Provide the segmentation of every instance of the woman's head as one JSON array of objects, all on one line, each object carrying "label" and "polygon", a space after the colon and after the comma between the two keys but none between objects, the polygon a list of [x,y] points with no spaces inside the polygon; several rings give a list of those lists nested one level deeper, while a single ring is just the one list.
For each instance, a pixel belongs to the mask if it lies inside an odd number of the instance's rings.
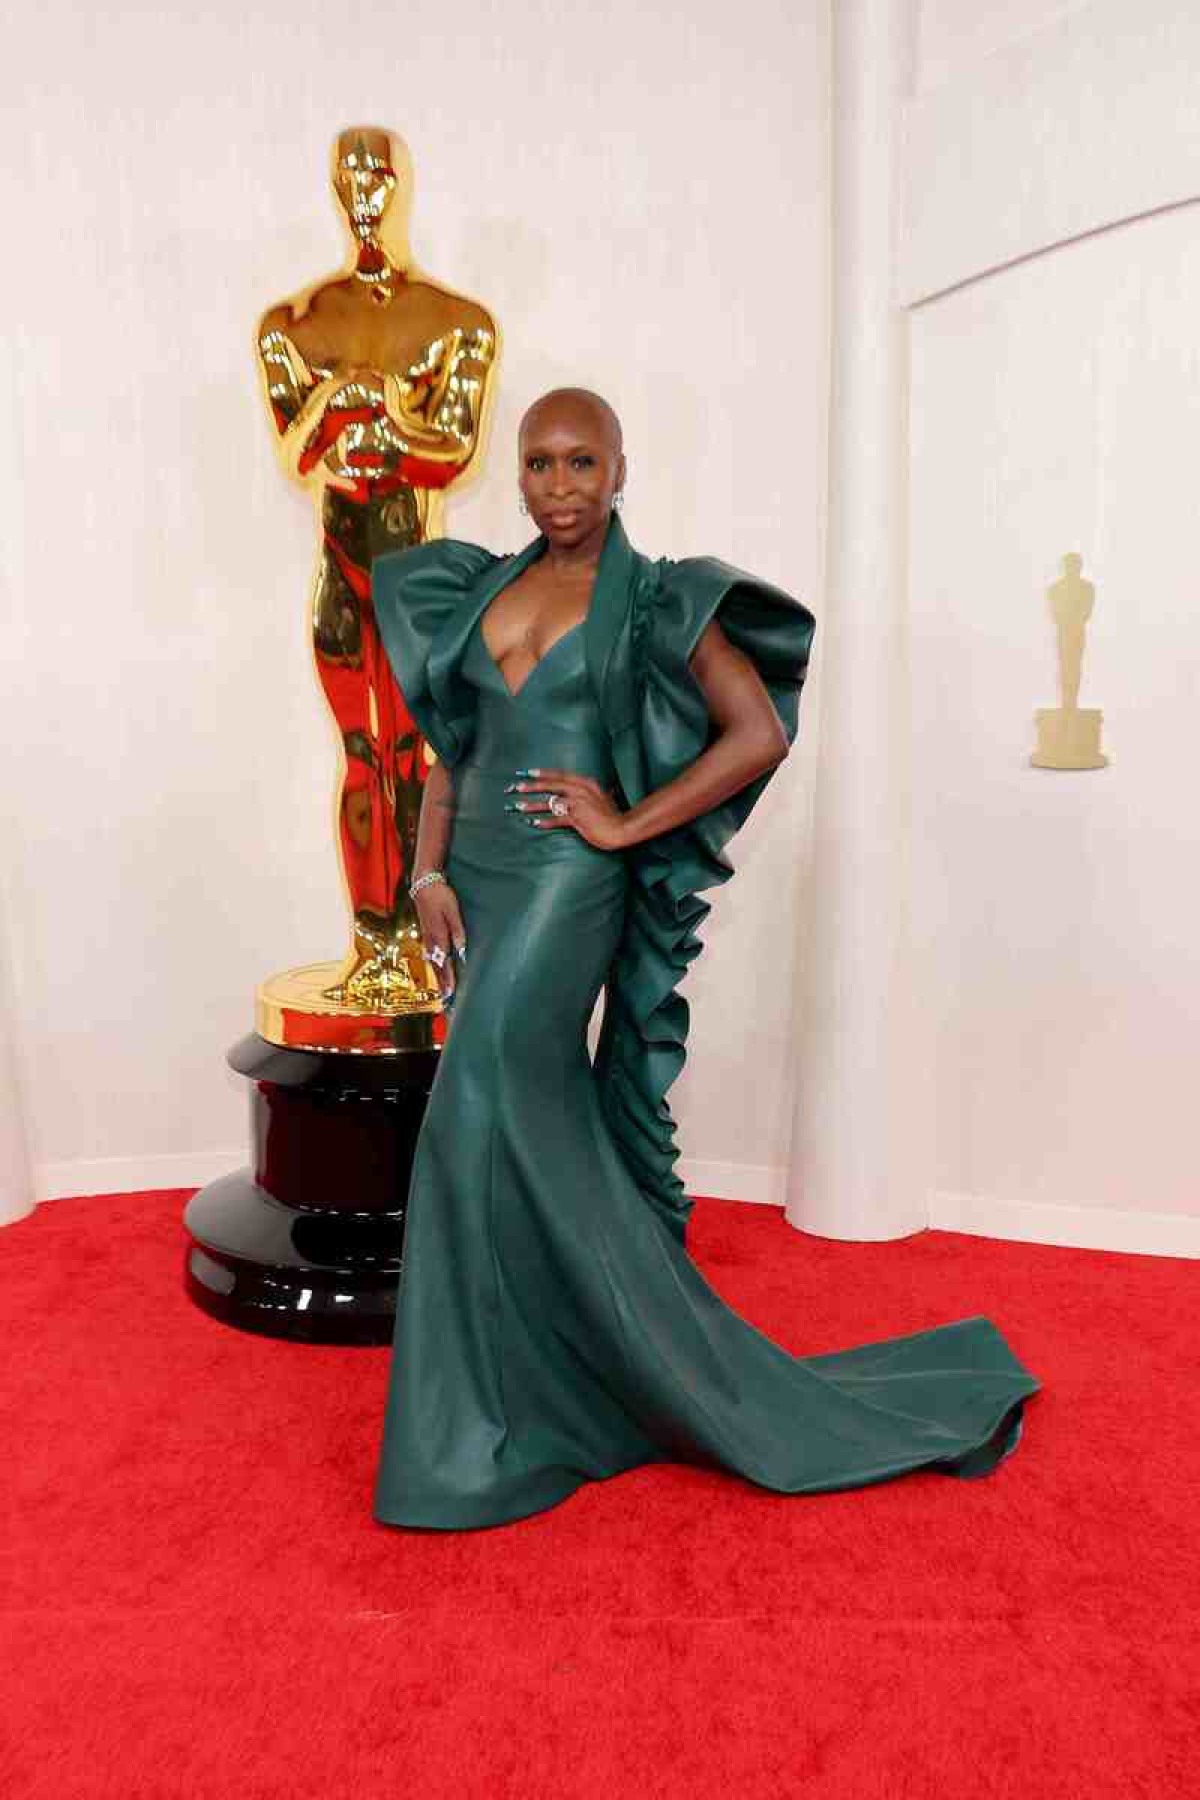
[{"label": "woman's head", "polygon": [[598,395],[580,388],[560,388],[543,395],[526,411],[519,430],[520,488],[534,522],[552,545],[564,549],[586,548],[594,538],[598,549],[606,531],[614,497],[623,487],[626,470],[620,423],[612,407]]}]

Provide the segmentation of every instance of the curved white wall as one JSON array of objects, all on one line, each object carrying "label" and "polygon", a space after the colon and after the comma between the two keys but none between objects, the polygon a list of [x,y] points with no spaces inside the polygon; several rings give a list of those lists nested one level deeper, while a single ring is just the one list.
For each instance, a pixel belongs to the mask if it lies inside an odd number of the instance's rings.
[{"label": "curved white wall", "polygon": [[[1194,439],[1200,372],[1193,297],[1200,289],[1200,206],[1099,235],[922,308],[913,319],[912,596],[918,805],[915,847],[927,990],[942,1027],[935,1069],[940,1115],[936,1218],[987,1217],[1007,1234],[1042,1208],[1045,1226],[1089,1230],[1088,1221],[1055,1219],[1053,1207],[1200,1215],[1192,1123],[1200,1001],[1200,846],[1194,791],[1196,695],[1200,690],[1200,606],[1197,602]],[[1030,769],[1033,706],[1057,704],[1053,635],[1044,591],[1074,549],[1098,592],[1088,635],[1081,704],[1103,707],[1110,768],[1084,775]],[[1200,1218],[1159,1229],[1162,1247],[1200,1249]]]},{"label": "curved white wall", "polygon": [[[1200,610],[1195,601],[1194,425],[1200,393],[1195,307],[1200,259],[1200,153],[1193,72],[1200,58],[1200,14],[1174,0],[1147,5],[847,0],[835,10],[832,394],[828,602],[809,899],[815,952],[803,958],[799,991],[804,1083],[798,1090],[788,1215],[800,1226],[839,1237],[893,1237],[927,1222],[1002,1235],[1200,1255],[1200,1197],[1189,1124],[1200,1001],[1200,843],[1191,791],[1193,698],[1200,673]],[[1074,550],[1097,587],[1082,701],[1105,709],[1113,766],[1085,775],[1031,769],[1034,708],[1057,703],[1056,660],[1045,590]]]},{"label": "curved white wall", "polygon": [[[1200,678],[1200,609],[1196,595],[1195,423],[1200,392],[1194,297],[1200,289],[1200,206],[1175,204],[1200,188],[1194,71],[1200,54],[1200,14],[1176,3],[1133,7],[1098,1],[1054,14],[1044,28],[976,62],[936,61],[939,86],[912,102],[908,196],[911,230],[898,281],[903,298],[966,282],[911,311],[910,566],[914,741],[913,899],[919,976],[937,1027],[931,1081],[937,1104],[936,1157],[930,1172],[930,1220],[1006,1236],[1200,1254],[1200,1205],[1191,1120],[1200,1001],[1200,843],[1192,794],[1194,699]],[[1048,773],[1029,768],[1033,707],[1056,704],[1054,643],[1044,591],[1074,549],[1097,588],[1080,704],[1102,707],[1111,767],[1091,774]]]},{"label": "curved white wall", "polygon": [[[1191,0],[1155,0],[1140,6],[1125,0],[1095,0],[1067,8],[1035,0],[984,9],[992,30],[984,36],[975,6],[958,8],[955,17],[944,1],[922,9],[921,87],[908,106],[907,227],[899,277],[899,297],[909,305],[979,274],[1099,229],[1200,195],[1200,11]],[[989,44],[990,54],[964,59],[963,33],[970,27],[973,45]],[[1002,42],[995,35],[1005,14],[1011,28]]]},{"label": "curved white wall", "polygon": [[911,806],[908,631],[905,601],[907,324],[894,303],[893,274],[902,220],[896,198],[902,167],[902,105],[912,79],[916,19],[911,5],[842,0],[833,16],[832,243],[831,369],[827,575],[810,877],[799,932],[802,948],[797,1019],[800,1070],[787,1201],[789,1219],[803,1229],[840,1238],[899,1236],[925,1225],[928,1152],[923,1050],[929,1015],[913,984],[908,860]]}]

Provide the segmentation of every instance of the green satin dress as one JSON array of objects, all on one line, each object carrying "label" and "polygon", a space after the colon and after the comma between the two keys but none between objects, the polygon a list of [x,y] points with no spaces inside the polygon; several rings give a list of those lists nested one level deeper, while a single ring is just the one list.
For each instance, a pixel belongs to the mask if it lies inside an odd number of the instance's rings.
[{"label": "green satin dress", "polygon": [[[729,877],[721,849],[765,783],[657,843],[621,855],[596,850],[571,830],[541,831],[503,805],[517,768],[563,766],[617,785],[630,803],[692,760],[707,739],[707,715],[686,660],[710,616],[755,659],[790,737],[794,735],[813,616],[787,596],[711,560],[649,563],[612,521],[587,620],[555,643],[513,694],[483,642],[480,620],[490,600],[546,547],[541,539],[511,559],[445,540],[377,562],[372,591],[386,648],[414,716],[452,772],[456,810],[446,871],[462,906],[468,949],[413,1167],[374,1515],[389,1524],[458,1530],[500,1524],[555,1506],[582,1483],[662,1460],[720,1466],[777,1493],[817,1492],[876,1483],[918,1468],[983,1475],[1018,1444],[1024,1400],[1040,1386],[983,1316],[823,1356],[793,1357],[725,1304],[692,1262],[665,1089],[681,1066],[688,1019],[677,981],[698,948],[699,888]],[[606,1015],[595,1062],[588,1056],[587,1025],[602,988]]]}]

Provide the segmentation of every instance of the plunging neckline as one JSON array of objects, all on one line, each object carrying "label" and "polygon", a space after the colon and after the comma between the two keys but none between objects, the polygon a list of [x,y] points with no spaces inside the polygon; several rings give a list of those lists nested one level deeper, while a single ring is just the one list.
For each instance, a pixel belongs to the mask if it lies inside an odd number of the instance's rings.
[{"label": "plunging neckline", "polygon": [[516,689],[510,687],[498,661],[488,647],[483,628],[483,619],[488,608],[476,620],[476,628],[479,640],[485,654],[509,699],[515,702],[523,693],[538,670],[561,644],[583,628],[587,621],[587,614],[554,640],[534,662],[524,678]]}]

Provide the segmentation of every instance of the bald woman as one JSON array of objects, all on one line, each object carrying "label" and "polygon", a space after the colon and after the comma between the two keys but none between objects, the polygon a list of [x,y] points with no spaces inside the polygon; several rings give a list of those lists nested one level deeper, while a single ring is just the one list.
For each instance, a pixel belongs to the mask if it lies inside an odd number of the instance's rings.
[{"label": "bald woman", "polygon": [[[700,1463],[789,1495],[858,1487],[926,1467],[961,1476],[986,1474],[1018,1444],[1025,1400],[1039,1385],[982,1315],[836,1353],[796,1358],[728,1307],[692,1263],[667,1090],[685,1062],[688,1012],[677,985],[701,947],[696,929],[709,909],[699,892],[732,876],[724,850],[793,743],[815,622],[806,606],[715,558],[649,559],[633,549],[618,518],[627,470],[619,419],[601,396],[571,387],[542,396],[520,422],[520,496],[537,536],[514,556],[447,539],[376,559],[372,590],[384,644],[411,710],[439,758],[425,787],[411,891],[452,1018],[414,1158],[374,1515],[392,1527],[463,1529],[502,1524],[556,1506],[581,1485],[648,1463]],[[588,1053],[588,1025],[602,989],[605,1015],[594,1061]]]}]

